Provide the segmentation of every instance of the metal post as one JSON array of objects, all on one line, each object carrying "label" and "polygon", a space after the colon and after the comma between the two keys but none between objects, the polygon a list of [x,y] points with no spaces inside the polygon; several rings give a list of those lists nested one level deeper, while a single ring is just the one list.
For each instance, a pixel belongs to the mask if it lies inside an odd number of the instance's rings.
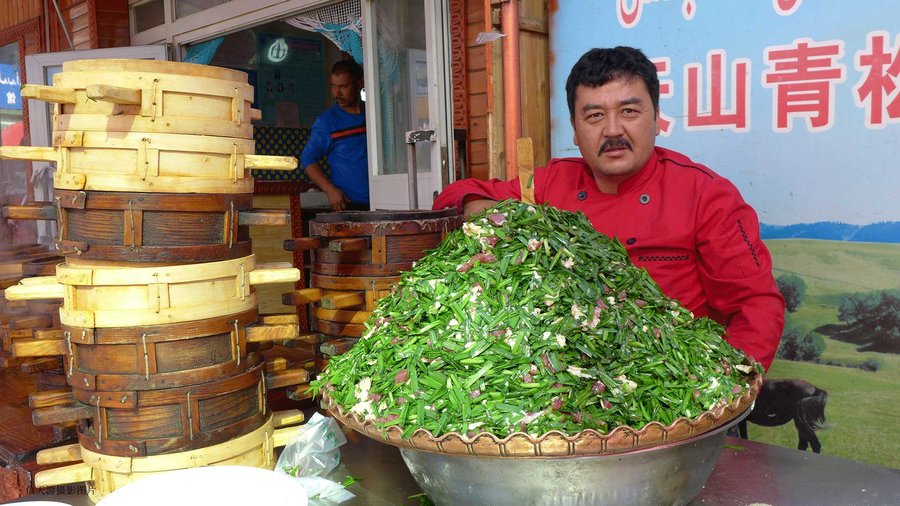
[{"label": "metal post", "polygon": [[405,138],[407,146],[408,174],[409,209],[418,209],[417,171],[416,148],[416,143],[421,142],[435,142],[435,131],[432,129],[425,130],[416,130],[406,132]]}]

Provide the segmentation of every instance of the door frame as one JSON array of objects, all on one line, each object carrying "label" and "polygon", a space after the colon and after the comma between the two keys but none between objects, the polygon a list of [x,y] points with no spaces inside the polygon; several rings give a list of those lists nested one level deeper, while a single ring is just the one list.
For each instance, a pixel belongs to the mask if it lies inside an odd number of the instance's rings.
[{"label": "door frame", "polygon": [[[440,192],[445,185],[453,180],[454,150],[450,148],[453,144],[452,100],[450,93],[452,85],[451,71],[449,5],[448,0],[419,0],[424,2],[426,39],[427,71],[429,86],[429,122],[434,131],[434,142],[428,143],[432,171],[418,172],[416,176],[418,207],[422,209],[430,209],[436,192]],[[368,128],[368,134],[370,205],[374,208],[406,210],[411,208],[408,189],[409,179],[407,173],[393,174],[378,174],[377,167],[381,162],[381,148],[383,144],[383,132],[378,128]],[[366,21],[376,19],[374,7],[377,0],[362,0],[364,66],[364,74],[372,81],[376,81],[379,74],[375,28]],[[372,125],[381,125],[382,106],[378,93],[367,93],[366,102],[367,124]]]}]

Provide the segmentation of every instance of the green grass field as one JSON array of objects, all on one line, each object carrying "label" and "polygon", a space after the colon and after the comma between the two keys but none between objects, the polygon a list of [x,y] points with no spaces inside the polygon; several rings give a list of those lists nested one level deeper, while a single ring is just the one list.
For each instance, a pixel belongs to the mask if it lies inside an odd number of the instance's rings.
[{"label": "green grass field", "polygon": [[[817,432],[822,445],[822,453],[867,463],[900,468],[900,440],[894,435],[900,416],[900,355],[857,351],[854,345],[823,336],[827,345],[821,360],[855,366],[870,358],[875,358],[882,364],[877,372],[867,372],[857,368],[788,361],[777,359],[768,373],[770,378],[801,378],[828,392],[826,415],[829,427]],[[839,323],[836,311],[842,297],[855,292],[866,292],[900,287],[900,245],[808,240],[771,240],[766,242],[773,256],[775,275],[793,274],[803,278],[807,285],[806,297],[797,312],[788,315],[789,323],[811,330],[823,325]],[[796,427],[792,423],[777,427],[763,427],[749,424],[749,436],[753,440],[795,448],[798,441]]]}]

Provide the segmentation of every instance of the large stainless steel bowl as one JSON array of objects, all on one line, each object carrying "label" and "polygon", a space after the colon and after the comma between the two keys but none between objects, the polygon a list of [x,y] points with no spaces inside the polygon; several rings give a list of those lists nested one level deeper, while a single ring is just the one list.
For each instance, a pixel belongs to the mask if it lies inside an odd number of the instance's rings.
[{"label": "large stainless steel bowl", "polygon": [[708,479],[724,445],[727,430],[748,415],[748,409],[728,423],[696,436],[676,442],[623,453],[578,457],[544,458],[511,458],[457,455],[406,448],[400,448],[402,456],[415,480],[430,499],[439,505],[598,505],[615,504],[680,505],[689,503],[699,492]]}]

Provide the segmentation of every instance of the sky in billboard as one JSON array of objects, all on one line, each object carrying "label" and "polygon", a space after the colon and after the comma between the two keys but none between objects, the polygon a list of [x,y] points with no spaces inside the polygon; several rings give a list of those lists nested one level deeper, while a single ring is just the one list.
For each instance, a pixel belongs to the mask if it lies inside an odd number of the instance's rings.
[{"label": "sky in billboard", "polygon": [[863,224],[900,220],[900,4],[892,0],[844,1],[828,0],[564,0],[553,15],[552,49],[556,59],[551,74],[552,154],[556,157],[580,155],[573,143],[563,84],[573,63],[589,48],[625,45],[641,48],[658,66],[662,89],[660,107],[667,130],[656,143],[682,152],[732,180],[765,223],[776,225],[829,221]]}]

